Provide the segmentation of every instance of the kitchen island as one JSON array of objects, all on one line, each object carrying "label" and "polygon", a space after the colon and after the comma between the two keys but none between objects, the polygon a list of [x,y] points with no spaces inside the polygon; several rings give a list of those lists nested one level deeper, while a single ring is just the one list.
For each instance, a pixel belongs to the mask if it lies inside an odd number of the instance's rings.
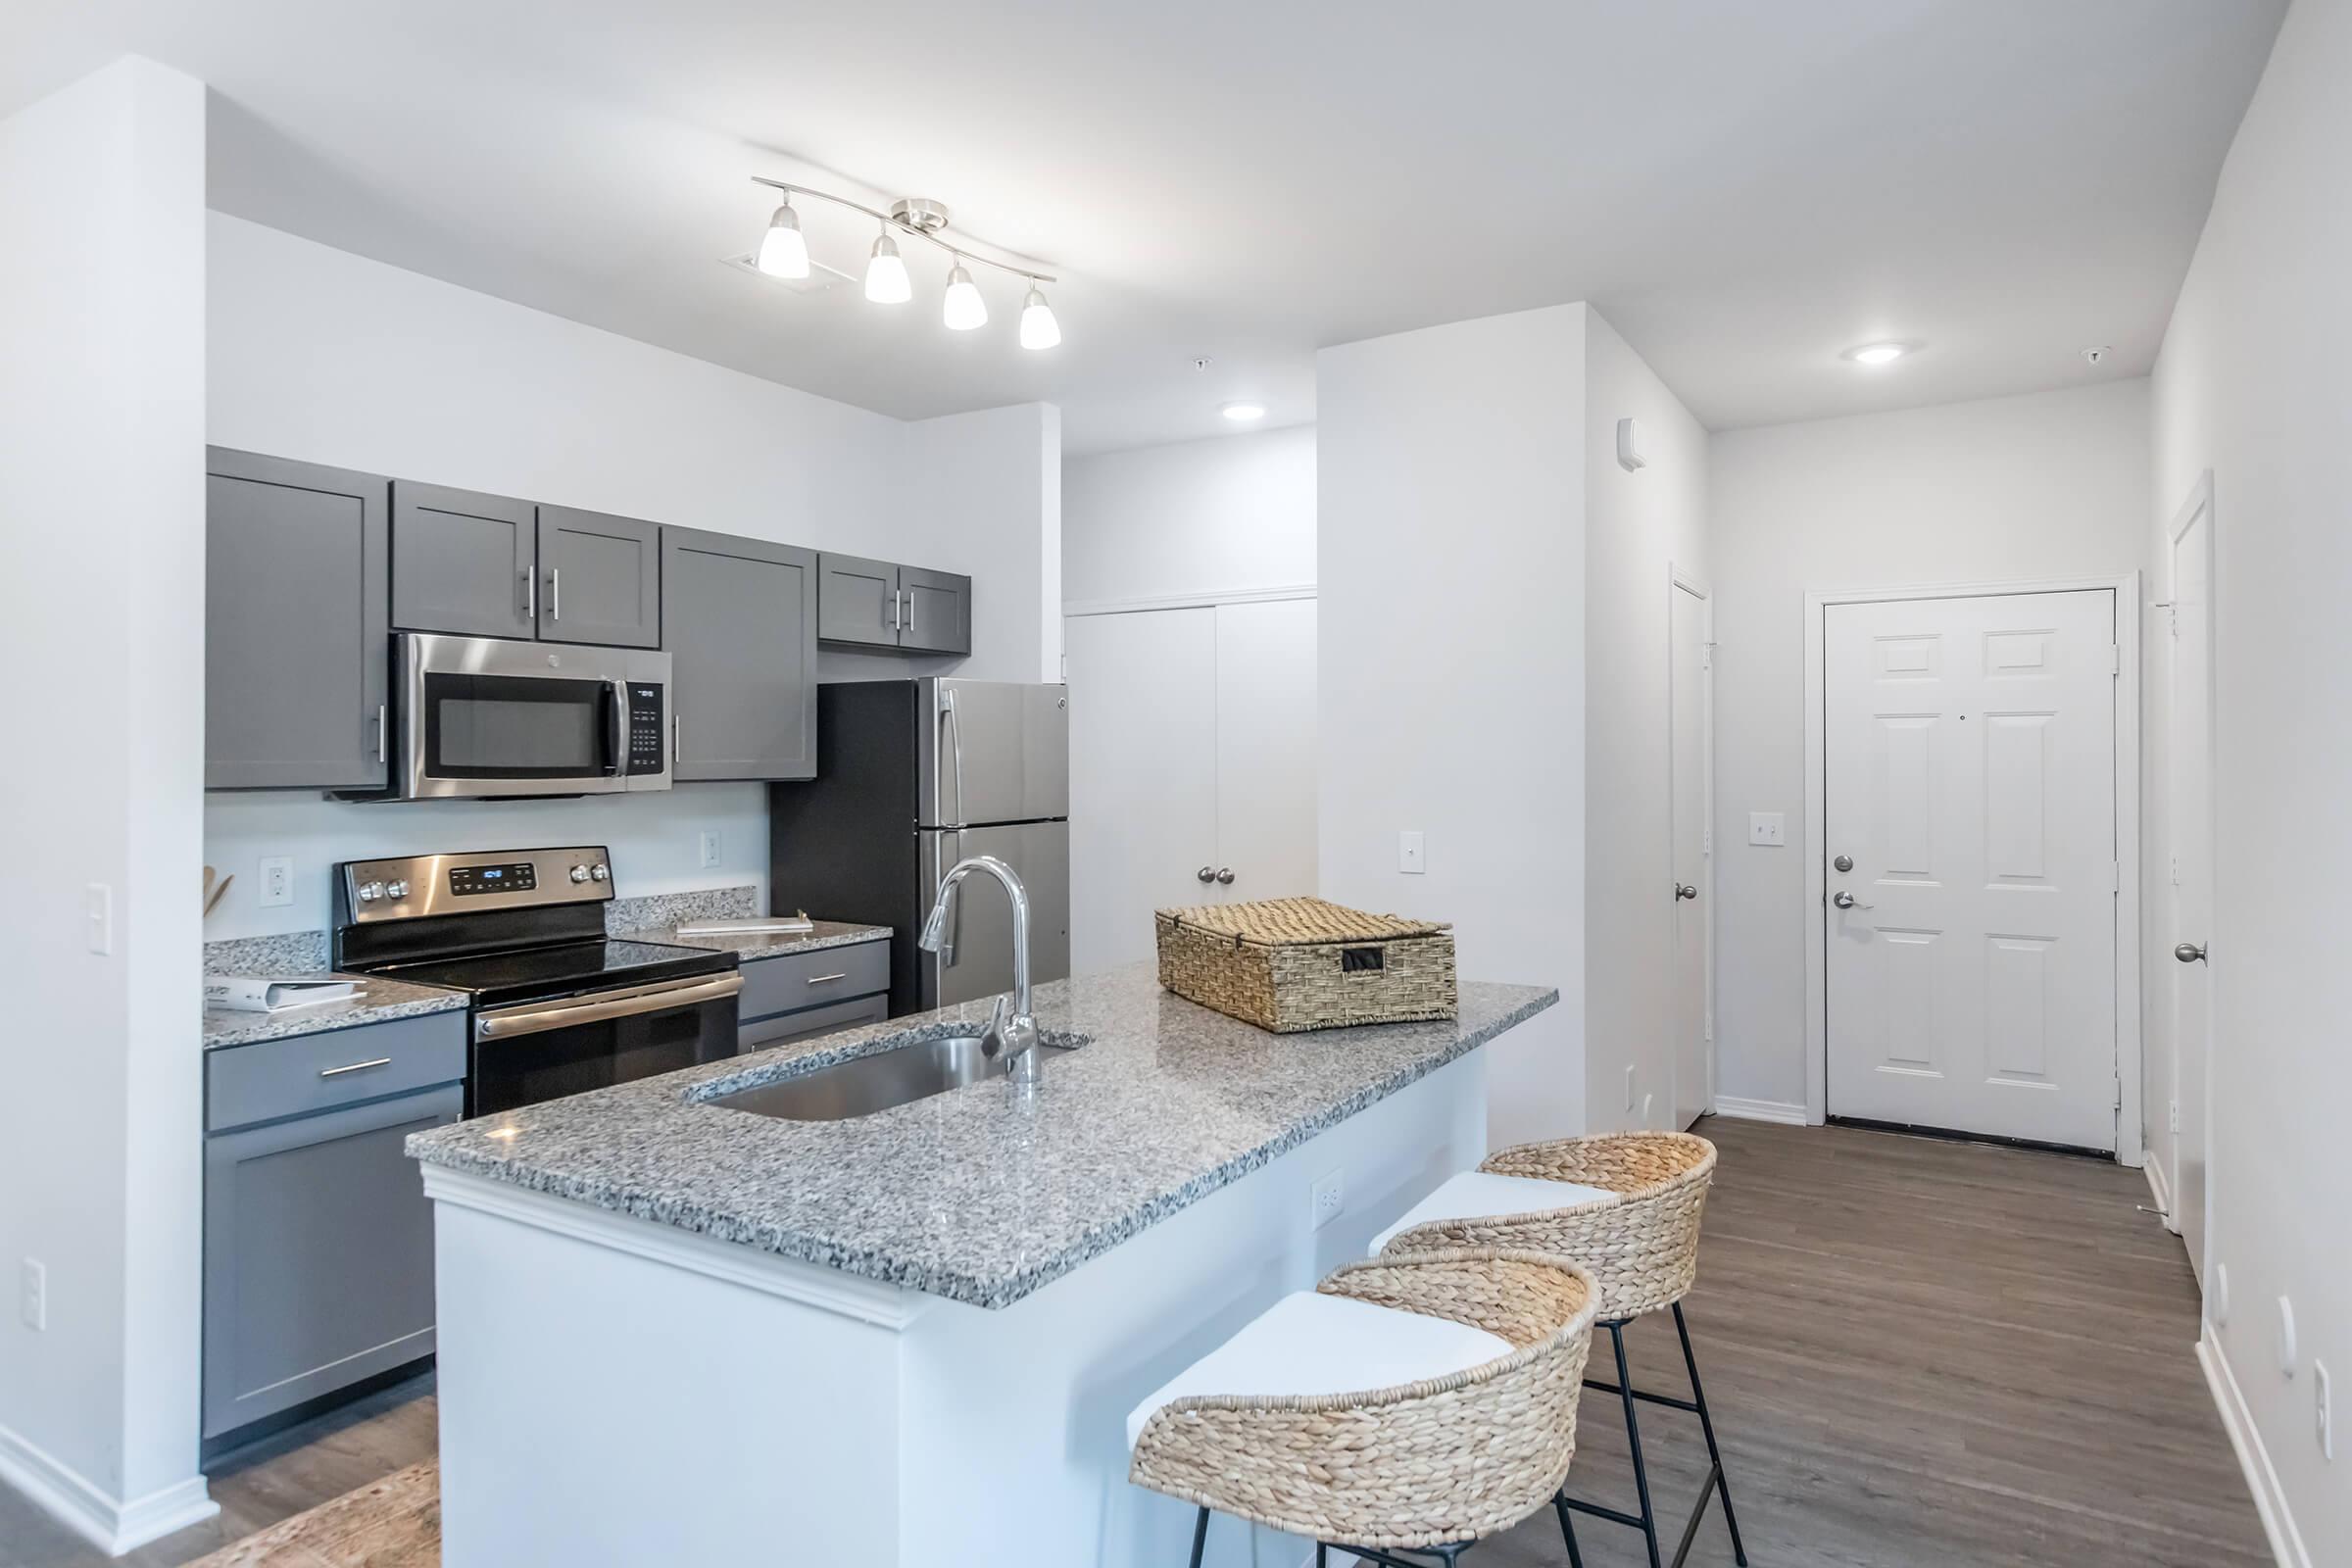
[{"label": "kitchen island", "polygon": [[[1539,988],[1464,984],[1458,1020],[1276,1037],[1162,993],[1149,965],[1041,987],[1036,1015],[1055,1054],[1034,1098],[993,1080],[845,1121],[785,1121],[710,1102],[923,1035],[976,1033],[986,1006],[951,1008],[449,1127],[411,1140],[436,1204],[445,1568],[541,1559],[573,1565],[739,1562],[1136,1564],[1184,1560],[1192,1510],[1127,1485],[1124,1420],[1134,1403],[1278,1298],[1362,1252],[1370,1236],[1485,1150],[1482,1046],[1557,1000]],[[1254,1561],[1246,1526],[1227,1520],[1211,1533],[1211,1561]],[[1341,1212],[1317,1229],[1311,1195],[1338,1184]]]}]

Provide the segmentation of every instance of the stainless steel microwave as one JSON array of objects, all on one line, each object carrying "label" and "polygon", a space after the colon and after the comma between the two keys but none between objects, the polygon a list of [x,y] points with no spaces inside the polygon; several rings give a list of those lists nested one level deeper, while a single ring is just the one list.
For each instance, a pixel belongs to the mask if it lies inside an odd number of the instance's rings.
[{"label": "stainless steel microwave", "polygon": [[667,789],[671,786],[671,655],[655,651],[402,632],[394,638],[394,713],[398,748],[391,760],[390,799],[564,796]]}]

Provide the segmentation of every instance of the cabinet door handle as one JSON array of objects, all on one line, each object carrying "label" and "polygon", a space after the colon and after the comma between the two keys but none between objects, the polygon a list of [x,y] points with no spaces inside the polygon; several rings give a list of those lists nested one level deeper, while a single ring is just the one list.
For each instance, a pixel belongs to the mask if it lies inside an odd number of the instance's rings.
[{"label": "cabinet door handle", "polygon": [[549,571],[550,597],[550,620],[560,620],[561,615],[560,605],[560,567],[551,567]]},{"label": "cabinet door handle", "polygon": [[378,704],[375,712],[375,755],[379,760],[388,760],[387,739],[388,704]]},{"label": "cabinet door handle", "polygon": [[385,1056],[326,1069],[320,1069],[318,1076],[324,1079],[389,1065],[393,1062],[393,1057]]},{"label": "cabinet door handle", "polygon": [[806,985],[812,986],[843,980],[848,977],[847,972],[837,972],[809,977],[806,981]]},{"label": "cabinet door handle", "polygon": [[536,585],[534,573],[528,568],[523,568],[518,573],[523,602],[522,618],[526,621],[536,621]]}]

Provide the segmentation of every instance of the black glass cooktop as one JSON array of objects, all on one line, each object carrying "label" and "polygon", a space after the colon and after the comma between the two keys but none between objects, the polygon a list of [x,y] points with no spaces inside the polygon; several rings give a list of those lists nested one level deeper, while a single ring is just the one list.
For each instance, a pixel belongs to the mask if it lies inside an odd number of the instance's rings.
[{"label": "black glass cooktop", "polygon": [[737,966],[732,954],[660,944],[606,939],[564,943],[482,955],[369,966],[368,971],[402,981],[473,992],[478,1004],[550,998],[729,970]]}]

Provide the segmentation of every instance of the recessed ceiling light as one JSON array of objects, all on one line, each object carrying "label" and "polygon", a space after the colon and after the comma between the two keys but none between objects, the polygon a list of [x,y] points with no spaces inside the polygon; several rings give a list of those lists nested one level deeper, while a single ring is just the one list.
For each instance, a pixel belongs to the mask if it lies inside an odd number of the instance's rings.
[{"label": "recessed ceiling light", "polygon": [[1263,403],[1250,400],[1228,401],[1221,406],[1221,413],[1227,419],[1239,422],[1252,421],[1263,417],[1268,411]]},{"label": "recessed ceiling light", "polygon": [[1889,341],[1882,341],[1860,345],[1845,351],[1841,357],[1848,361],[1869,367],[1877,367],[1889,364],[1915,351],[1919,345],[1912,343]]}]

